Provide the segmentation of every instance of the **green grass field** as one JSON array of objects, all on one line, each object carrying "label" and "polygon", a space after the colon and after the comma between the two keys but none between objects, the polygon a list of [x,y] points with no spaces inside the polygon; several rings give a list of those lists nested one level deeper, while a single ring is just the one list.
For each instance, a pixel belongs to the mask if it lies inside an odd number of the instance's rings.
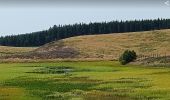
[{"label": "green grass field", "polygon": [[166,67],[151,67],[131,65],[122,66],[118,62],[108,61],[99,61],[97,62],[67,62],[45,63],[5,63],[0,64],[0,100],[121,100],[153,100],[168,100],[170,97],[170,68]]}]

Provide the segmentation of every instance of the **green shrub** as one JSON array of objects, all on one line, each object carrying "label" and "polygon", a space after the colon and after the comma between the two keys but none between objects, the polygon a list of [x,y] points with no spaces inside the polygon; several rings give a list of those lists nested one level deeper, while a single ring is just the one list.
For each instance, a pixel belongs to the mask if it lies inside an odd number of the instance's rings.
[{"label": "green shrub", "polygon": [[136,59],[137,57],[136,52],[134,50],[130,51],[131,50],[125,50],[127,51],[123,51],[125,52],[120,56],[119,61],[122,65],[124,65]]}]

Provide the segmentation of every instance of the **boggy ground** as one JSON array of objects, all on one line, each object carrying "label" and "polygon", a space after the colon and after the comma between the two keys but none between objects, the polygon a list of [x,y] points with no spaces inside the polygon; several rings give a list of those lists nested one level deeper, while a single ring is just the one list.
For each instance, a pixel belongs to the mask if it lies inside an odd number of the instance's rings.
[{"label": "boggy ground", "polygon": [[168,100],[170,97],[170,68],[166,67],[153,67],[145,66],[129,65],[121,66],[118,62],[110,61],[97,61],[89,62],[62,62],[48,63],[50,62],[42,63],[0,63],[0,99],[5,100],[134,100],[156,100],[154,99],[161,100]]}]

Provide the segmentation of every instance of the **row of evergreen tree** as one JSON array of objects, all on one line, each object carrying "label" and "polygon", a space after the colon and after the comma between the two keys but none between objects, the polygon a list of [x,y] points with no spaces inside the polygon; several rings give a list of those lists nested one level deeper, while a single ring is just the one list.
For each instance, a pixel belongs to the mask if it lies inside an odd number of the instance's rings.
[{"label": "row of evergreen tree", "polygon": [[88,24],[82,23],[70,25],[59,25],[57,26],[55,25],[47,30],[36,32],[18,35],[15,35],[0,37],[0,45],[9,46],[16,46],[20,47],[22,46],[26,47],[31,46],[39,46],[49,42],[75,36],[85,35],[100,34],[119,33],[127,32],[146,31],[153,30],[166,29],[170,28],[170,19],[155,19],[153,20],[141,20],[123,21],[116,21],[106,22],[96,23],[98,22]]}]

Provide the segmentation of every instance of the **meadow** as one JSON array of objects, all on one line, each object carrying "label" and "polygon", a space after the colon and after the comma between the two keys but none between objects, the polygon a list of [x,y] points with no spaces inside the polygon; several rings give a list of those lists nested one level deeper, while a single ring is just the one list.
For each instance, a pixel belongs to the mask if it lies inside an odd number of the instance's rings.
[{"label": "meadow", "polygon": [[17,54],[21,54],[29,52],[34,50],[38,47],[16,47],[4,46],[0,46],[0,57],[3,56],[13,55]]},{"label": "meadow", "polygon": [[81,61],[73,62],[63,62],[57,61],[59,62],[55,62],[27,63],[0,63],[0,100],[168,100],[170,97],[170,68],[166,67],[156,67],[128,64],[130,65],[121,65],[116,61],[95,61],[87,62],[89,61],[79,62]]}]

